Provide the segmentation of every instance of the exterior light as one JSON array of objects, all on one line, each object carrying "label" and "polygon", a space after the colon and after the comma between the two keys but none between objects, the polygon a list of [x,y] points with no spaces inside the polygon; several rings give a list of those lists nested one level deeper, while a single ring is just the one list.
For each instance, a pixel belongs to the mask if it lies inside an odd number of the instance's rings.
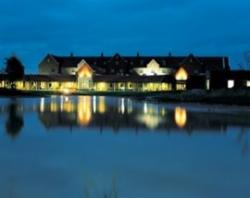
[{"label": "exterior light", "polygon": [[228,80],[227,87],[230,89],[234,88],[235,83],[234,80]]}]

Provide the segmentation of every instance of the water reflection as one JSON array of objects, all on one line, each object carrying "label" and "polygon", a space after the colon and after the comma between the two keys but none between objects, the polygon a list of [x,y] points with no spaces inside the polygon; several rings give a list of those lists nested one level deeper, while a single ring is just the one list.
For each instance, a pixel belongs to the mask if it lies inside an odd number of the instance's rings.
[{"label": "water reflection", "polygon": [[113,129],[114,132],[129,128],[135,130],[136,132],[148,130],[150,131],[167,132],[185,132],[192,133],[197,131],[202,132],[213,132],[222,133],[226,131],[228,127],[240,127],[246,128],[250,127],[250,121],[248,117],[249,112],[245,114],[241,112],[236,113],[220,112],[215,113],[208,108],[201,111],[195,111],[191,108],[188,108],[184,106],[166,105],[162,105],[145,101],[134,100],[130,98],[111,98],[92,96],[81,96],[77,97],[63,96],[52,96],[54,97],[41,98],[33,103],[19,103],[11,101],[8,105],[4,104],[0,105],[1,113],[8,114],[8,118],[6,124],[6,131],[14,133],[20,131],[23,124],[22,113],[29,112],[37,112],[39,120],[46,128],[69,127],[70,129],[79,127],[98,128],[102,131],[105,127]]},{"label": "water reflection", "polygon": [[[5,137],[0,137],[1,143],[1,197],[5,197],[9,188],[17,196],[22,194],[26,197],[33,197],[37,191],[48,192],[51,197],[64,197],[68,195],[72,197],[119,197],[131,197],[131,190],[135,187],[139,190],[134,197],[172,197],[183,197],[183,191],[188,197],[195,195],[202,197],[216,194],[219,189],[225,189],[224,195],[232,195],[227,189],[233,189],[236,196],[242,191],[248,190],[249,178],[249,170],[250,110],[238,108],[236,112],[232,107],[223,109],[219,107],[198,105],[170,104],[160,104],[127,98],[93,97],[88,96],[70,97],[56,96],[58,97],[20,99],[16,100],[1,99],[0,106],[0,119],[4,120],[1,126],[10,137],[23,137],[12,141],[6,141]],[[240,159],[239,155],[240,151],[244,154]],[[225,183],[225,177],[231,181]],[[47,193],[41,197],[49,197]],[[29,192],[32,196],[25,196]],[[38,131],[33,131],[36,126]],[[104,132],[100,136],[98,132]],[[120,134],[110,134],[112,132]]]},{"label": "water reflection", "polygon": [[15,138],[20,132],[24,124],[23,118],[22,115],[22,107],[20,107],[17,101],[11,101],[7,108],[7,114],[6,129],[7,134],[13,138]]},{"label": "water reflection", "polygon": [[86,126],[91,122],[92,118],[92,110],[91,105],[92,107],[91,101],[91,97],[89,96],[81,96],[78,98],[77,111],[77,116],[78,124],[82,126]]},{"label": "water reflection", "polygon": [[184,128],[187,122],[187,110],[185,108],[177,107],[175,109],[175,119],[176,125],[180,128]]}]

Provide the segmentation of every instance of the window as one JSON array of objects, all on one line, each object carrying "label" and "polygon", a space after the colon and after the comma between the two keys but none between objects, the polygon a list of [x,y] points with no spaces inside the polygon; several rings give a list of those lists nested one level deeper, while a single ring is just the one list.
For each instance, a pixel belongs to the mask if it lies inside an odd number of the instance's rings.
[{"label": "window", "polygon": [[208,78],[206,81],[206,89],[209,90],[210,90],[210,80]]},{"label": "window", "polygon": [[234,80],[228,80],[227,85],[228,88],[230,89],[234,88],[235,84]]},{"label": "window", "polygon": [[180,83],[176,84],[176,90],[181,91],[187,90],[186,89],[186,84],[184,83]]},{"label": "window", "polygon": [[246,87],[250,87],[250,81],[247,81],[246,83]]}]

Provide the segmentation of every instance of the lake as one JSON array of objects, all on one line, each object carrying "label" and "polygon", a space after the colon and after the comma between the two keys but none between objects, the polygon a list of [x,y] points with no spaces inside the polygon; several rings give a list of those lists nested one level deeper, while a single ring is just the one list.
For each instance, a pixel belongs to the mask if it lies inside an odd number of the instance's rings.
[{"label": "lake", "polygon": [[71,97],[67,96],[54,96],[45,98],[0,98],[0,130],[0,197],[9,198],[15,197],[20,198],[111,198],[157,198],[174,197],[178,198],[235,197],[250,197],[250,108],[245,107],[191,104],[159,104],[154,102],[124,98],[88,96]]}]

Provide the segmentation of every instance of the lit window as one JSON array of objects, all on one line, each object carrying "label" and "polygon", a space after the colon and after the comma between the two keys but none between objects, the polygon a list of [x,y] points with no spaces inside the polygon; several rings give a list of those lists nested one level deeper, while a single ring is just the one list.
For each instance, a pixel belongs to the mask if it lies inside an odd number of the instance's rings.
[{"label": "lit window", "polygon": [[227,85],[229,89],[232,89],[233,88],[235,84],[234,80],[228,80],[228,81]]},{"label": "lit window", "polygon": [[210,80],[206,80],[206,89],[209,90],[210,88]]},{"label": "lit window", "polygon": [[246,84],[247,87],[250,87],[250,81],[247,81]]}]

